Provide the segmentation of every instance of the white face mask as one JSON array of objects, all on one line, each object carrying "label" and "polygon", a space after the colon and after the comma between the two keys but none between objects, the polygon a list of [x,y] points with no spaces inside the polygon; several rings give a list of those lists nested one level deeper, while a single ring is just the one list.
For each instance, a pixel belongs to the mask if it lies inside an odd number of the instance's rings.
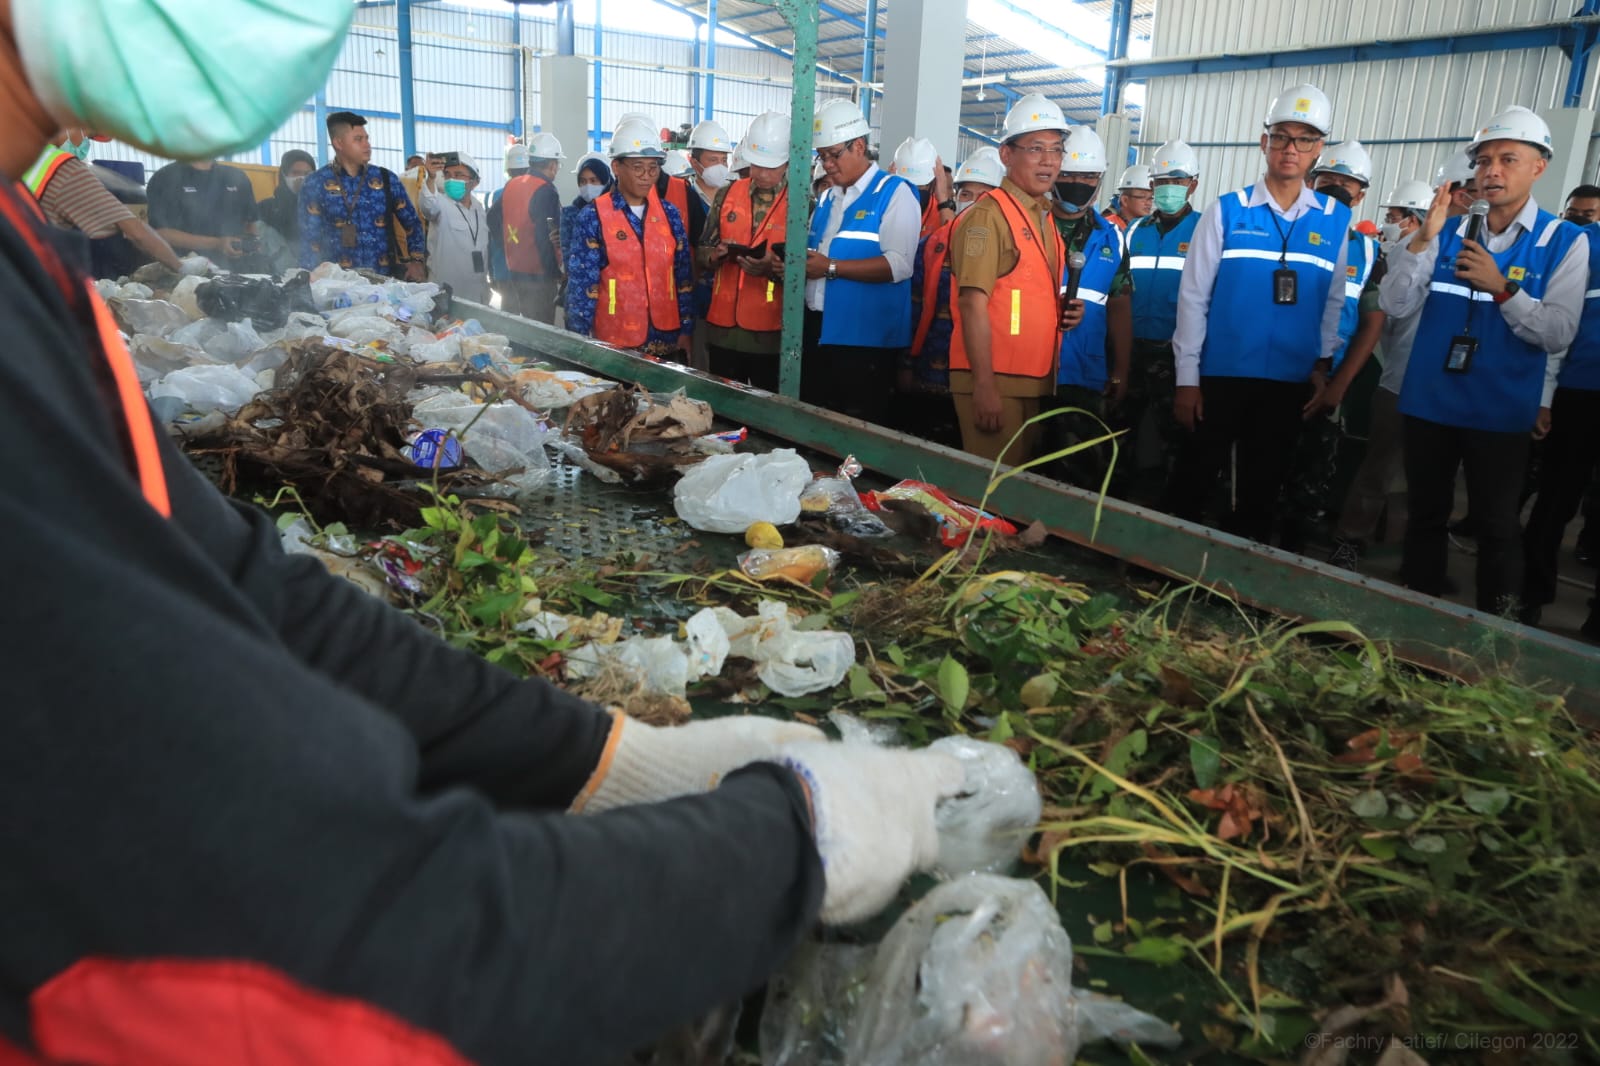
[{"label": "white face mask", "polygon": [[707,187],[718,190],[728,184],[731,172],[727,165],[717,164],[705,168],[701,175],[701,181]]},{"label": "white face mask", "polygon": [[1380,233],[1381,239],[1384,244],[1392,245],[1398,243],[1402,235],[1400,223],[1385,223],[1380,228]]},{"label": "white face mask", "polygon": [[603,191],[604,186],[592,184],[584,184],[579,186],[579,193],[581,197],[587,201],[591,202],[598,198]]},{"label": "white face mask", "polygon": [[286,178],[285,183],[290,192],[298,194],[300,192],[305,181],[306,175],[295,175]]},{"label": "white face mask", "polygon": [[969,200],[967,201],[958,201],[955,210],[958,215],[972,206],[977,201],[973,200]]}]

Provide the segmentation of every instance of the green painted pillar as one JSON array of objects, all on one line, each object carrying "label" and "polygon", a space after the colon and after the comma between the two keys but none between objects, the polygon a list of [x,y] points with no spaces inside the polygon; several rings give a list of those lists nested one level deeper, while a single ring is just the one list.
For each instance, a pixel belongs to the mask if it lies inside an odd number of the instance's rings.
[{"label": "green painted pillar", "polygon": [[810,183],[815,96],[818,25],[818,6],[810,0],[774,0],[774,7],[787,19],[793,33],[792,128],[787,182],[789,190],[784,281],[784,308],[781,344],[780,391],[783,396],[798,399],[800,391],[806,254],[808,245]]}]

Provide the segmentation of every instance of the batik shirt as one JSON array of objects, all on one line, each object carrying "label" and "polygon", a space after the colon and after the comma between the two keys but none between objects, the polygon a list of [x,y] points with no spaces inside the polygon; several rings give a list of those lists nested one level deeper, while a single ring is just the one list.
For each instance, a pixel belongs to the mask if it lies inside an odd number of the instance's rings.
[{"label": "batik shirt", "polygon": [[[308,270],[323,262],[333,262],[346,269],[365,269],[387,274],[395,273],[395,237],[391,217],[398,219],[407,234],[404,258],[425,258],[428,248],[422,224],[400,178],[385,168],[368,165],[354,177],[334,162],[307,176],[300,195],[300,264]],[[356,235],[353,245],[348,243],[343,231],[351,221]]]},{"label": "batik shirt", "polygon": [[[566,329],[581,335],[592,336],[601,273],[608,263],[597,210],[582,210],[573,221],[568,270],[566,305]],[[645,348],[653,345],[676,346],[679,335],[693,332],[693,278],[689,243],[684,223],[674,204],[663,201],[662,206],[675,240],[674,275],[677,285],[677,299],[681,328],[679,332],[663,332],[651,324]],[[618,211],[626,216],[638,238],[643,241],[643,220],[633,213],[620,191],[614,188],[607,193]]]}]

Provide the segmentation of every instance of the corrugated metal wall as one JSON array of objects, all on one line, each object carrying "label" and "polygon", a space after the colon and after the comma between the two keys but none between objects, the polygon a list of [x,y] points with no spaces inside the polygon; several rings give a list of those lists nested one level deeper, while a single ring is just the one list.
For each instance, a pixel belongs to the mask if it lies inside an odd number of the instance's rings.
[{"label": "corrugated metal wall", "polygon": [[[514,85],[517,54],[512,45],[512,15],[432,3],[412,7],[413,61],[418,150],[467,151],[482,164],[484,193],[499,188],[504,179],[500,162],[516,116]],[[602,26],[602,130],[609,131],[623,112],[644,111],[669,128],[695,120],[694,44],[690,40],[615,31]],[[368,115],[375,162],[398,171],[403,165],[399,89],[399,62],[394,7],[362,8],[326,86],[328,110],[350,109]],[[756,114],[789,108],[791,64],[779,55],[718,41],[714,115],[737,141]],[[531,133],[540,126],[539,56],[556,51],[554,19],[522,15],[523,128]],[[234,156],[232,162],[276,162],[283,152],[297,147],[316,154],[323,138],[310,101],[272,136],[267,146]],[[167,161],[119,144],[96,145],[98,158],[143,161],[150,172]],[[593,28],[578,25],[574,47],[579,54],[594,55]],[[662,7],[661,20],[677,23],[688,33],[689,21]],[[821,95],[845,95],[824,77],[818,80]],[[590,149],[586,145],[563,145],[570,159]],[[593,114],[592,86],[585,114]]]},{"label": "corrugated metal wall", "polygon": [[[1481,120],[1513,103],[1544,111],[1562,106],[1570,64],[1557,48],[1158,78],[1150,79],[1139,159],[1148,159],[1153,145],[1179,135],[1197,146],[1203,170],[1198,202],[1255,180],[1261,171],[1260,120],[1271,98],[1288,86],[1307,81],[1325,90],[1334,104],[1335,139],[1357,138],[1370,148],[1374,162],[1374,190],[1358,215],[1377,217],[1376,201],[1402,179],[1430,180],[1448,152],[1462,147]],[[1157,9],[1153,43],[1154,58],[1297,48],[1501,26],[1523,26],[1572,16],[1577,0],[1434,0],[1420,4],[1362,0],[1333,4],[1275,0],[1163,0]],[[1595,107],[1596,79],[1592,71],[1582,106]]]}]

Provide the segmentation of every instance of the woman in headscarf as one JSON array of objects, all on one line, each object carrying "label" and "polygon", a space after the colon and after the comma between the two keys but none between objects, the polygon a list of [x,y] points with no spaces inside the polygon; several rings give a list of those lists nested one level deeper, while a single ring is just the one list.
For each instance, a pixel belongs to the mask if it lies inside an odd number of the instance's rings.
[{"label": "woman in headscarf", "polygon": [[279,181],[271,196],[258,203],[259,219],[278,239],[263,233],[263,252],[279,274],[298,265],[296,253],[299,247],[299,194],[307,175],[317,170],[317,163],[312,155],[302,150],[295,149],[284,152],[279,165]]},{"label": "woman in headscarf", "polygon": [[596,198],[612,184],[613,176],[604,156],[599,153],[589,153],[580,158],[574,172],[578,179],[579,194],[570,204],[562,208],[560,222],[560,236],[563,259],[570,260],[574,224],[580,212],[590,206]]}]

